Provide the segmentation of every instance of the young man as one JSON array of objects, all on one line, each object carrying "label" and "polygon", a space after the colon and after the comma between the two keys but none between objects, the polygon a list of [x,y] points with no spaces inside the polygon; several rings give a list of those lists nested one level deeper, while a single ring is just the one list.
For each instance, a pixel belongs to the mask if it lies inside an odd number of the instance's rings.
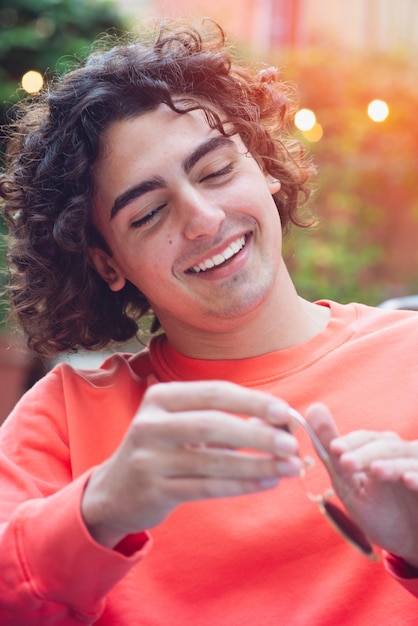
[{"label": "young man", "polygon": [[[291,112],[289,89],[269,69],[257,75],[232,65],[219,27],[207,25],[204,34],[189,28],[162,31],[155,42],[122,45],[91,56],[86,65],[68,74],[23,113],[10,142],[8,170],[0,184],[6,218],[10,226],[10,296],[31,346],[43,354],[83,347],[93,349],[134,336],[141,316],[154,314],[154,329],[162,328],[145,351],[135,355],[115,354],[98,371],[78,371],[60,364],[25,395],[0,430],[1,544],[0,618],[6,624],[180,624],[386,624],[415,622],[418,584],[417,486],[416,422],[415,391],[417,366],[413,346],[418,336],[417,314],[326,302],[308,303],[297,295],[281,255],[282,232],[291,222],[302,225],[297,210],[307,196],[312,167],[286,131]],[[306,416],[330,457],[330,470],[343,503],[372,543],[381,547],[384,566],[368,560],[331,529],[306,494],[300,477],[302,466],[293,432],[294,408]]]}]

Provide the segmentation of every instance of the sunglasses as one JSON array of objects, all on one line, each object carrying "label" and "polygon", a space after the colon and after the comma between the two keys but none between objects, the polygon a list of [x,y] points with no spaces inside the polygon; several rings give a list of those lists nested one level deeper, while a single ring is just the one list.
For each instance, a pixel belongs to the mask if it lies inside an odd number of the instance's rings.
[{"label": "sunglasses", "polygon": [[[378,556],[374,548],[363,532],[357,525],[341,508],[330,501],[330,497],[335,494],[332,489],[327,495],[314,495],[308,492],[309,499],[317,503],[321,512],[339,534],[352,545],[371,560],[377,560]],[[325,467],[334,485],[341,485],[341,480],[335,471],[328,453],[309,424],[302,416],[299,412],[290,407],[289,412],[295,421],[301,426],[308,436],[314,449]]]}]

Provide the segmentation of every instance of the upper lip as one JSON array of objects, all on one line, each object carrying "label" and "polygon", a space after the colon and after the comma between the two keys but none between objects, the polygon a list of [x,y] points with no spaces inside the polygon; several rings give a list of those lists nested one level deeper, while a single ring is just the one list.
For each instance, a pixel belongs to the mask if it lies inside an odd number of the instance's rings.
[{"label": "upper lip", "polygon": [[238,252],[243,246],[246,240],[247,234],[236,235],[232,237],[226,242],[201,256],[201,257],[190,265],[186,271],[190,272],[191,271],[198,272],[220,264]]}]

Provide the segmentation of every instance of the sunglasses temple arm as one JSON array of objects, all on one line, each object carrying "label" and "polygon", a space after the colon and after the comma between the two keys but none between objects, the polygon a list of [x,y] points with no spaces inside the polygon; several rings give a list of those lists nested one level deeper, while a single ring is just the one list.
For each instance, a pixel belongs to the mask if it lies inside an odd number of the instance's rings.
[{"label": "sunglasses temple arm", "polygon": [[289,412],[293,418],[307,433],[317,454],[325,466],[334,484],[342,487],[340,477],[336,474],[329,455],[325,448],[310,425],[300,413],[294,409],[290,407]]}]

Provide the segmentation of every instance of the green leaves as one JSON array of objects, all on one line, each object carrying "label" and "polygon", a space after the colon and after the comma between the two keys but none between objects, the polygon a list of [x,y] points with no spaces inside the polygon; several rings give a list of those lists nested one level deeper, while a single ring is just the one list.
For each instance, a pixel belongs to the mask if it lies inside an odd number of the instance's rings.
[{"label": "green leaves", "polygon": [[[296,82],[300,93],[300,106],[312,109],[324,131],[321,141],[306,145],[314,154],[319,170],[312,206],[320,221],[319,226],[310,232],[294,232],[287,244],[288,264],[300,293],[309,299],[330,298],[342,301],[358,300],[370,304],[376,304],[389,297],[418,292],[418,175],[418,90],[415,61],[409,57],[344,55],[336,50],[299,50],[275,60],[277,65],[287,69],[284,78]],[[390,111],[389,116],[383,123],[375,123],[367,116],[367,104],[376,97],[387,101]]]}]

